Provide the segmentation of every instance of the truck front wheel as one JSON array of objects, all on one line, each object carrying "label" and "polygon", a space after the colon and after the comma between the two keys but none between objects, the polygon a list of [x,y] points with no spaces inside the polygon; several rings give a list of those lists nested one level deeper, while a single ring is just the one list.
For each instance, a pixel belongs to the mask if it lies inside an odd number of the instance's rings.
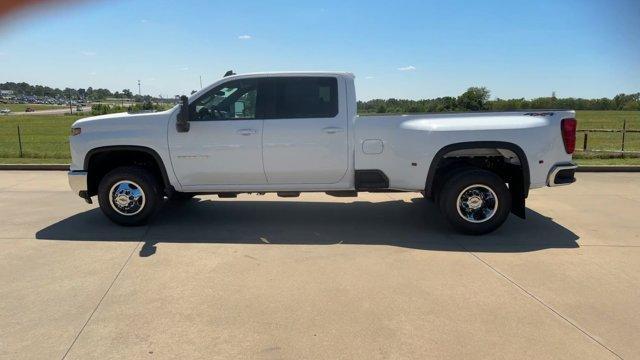
[{"label": "truck front wheel", "polygon": [[161,198],[156,179],[151,173],[143,168],[131,166],[132,167],[120,167],[113,170],[106,174],[101,180],[98,187],[98,198],[100,207],[104,214],[111,220],[119,225],[130,226],[144,225],[155,212],[161,202]]},{"label": "truck front wheel", "polygon": [[511,206],[511,195],[503,179],[491,172],[480,169],[470,169],[456,173],[444,183],[438,197],[439,208],[449,223],[457,230],[464,233],[476,235],[485,234],[493,231],[503,224],[510,212]]}]

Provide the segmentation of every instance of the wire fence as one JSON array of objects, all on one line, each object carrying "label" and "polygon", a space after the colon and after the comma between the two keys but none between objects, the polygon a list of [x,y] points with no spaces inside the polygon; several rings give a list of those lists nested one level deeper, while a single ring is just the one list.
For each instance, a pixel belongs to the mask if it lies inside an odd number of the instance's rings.
[{"label": "wire fence", "polygon": [[[30,124],[0,124],[0,158],[17,158],[70,159],[69,143],[70,127],[62,124],[55,126],[50,125]],[[629,129],[625,120],[622,127],[618,129],[578,129],[576,149],[578,155],[616,157],[640,157],[640,129]]]},{"label": "wire fence", "polygon": [[604,155],[625,157],[628,156],[636,157],[640,156],[640,129],[628,129],[626,119],[620,129],[582,129],[578,130],[576,147],[579,153],[587,155],[600,154]]},{"label": "wire fence", "polygon": [[0,158],[35,158],[70,159],[69,141],[68,139],[69,133],[69,127],[51,126],[0,125]]}]

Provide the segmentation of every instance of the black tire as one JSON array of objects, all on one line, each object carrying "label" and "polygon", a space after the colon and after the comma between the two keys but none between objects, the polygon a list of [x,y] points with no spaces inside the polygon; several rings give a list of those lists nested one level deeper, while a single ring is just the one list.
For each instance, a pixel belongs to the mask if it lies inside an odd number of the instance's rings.
[{"label": "black tire", "polygon": [[[503,179],[494,173],[485,170],[472,168],[454,173],[444,183],[437,197],[439,207],[448,222],[458,231],[466,234],[477,235],[485,234],[493,231],[502,225],[509,215],[511,208],[511,195]],[[460,196],[460,203],[457,201]]]},{"label": "black tire", "polygon": [[191,200],[195,195],[194,193],[174,192],[171,196],[169,200],[172,201],[179,202],[183,202]]},{"label": "black tire", "polygon": [[[101,180],[98,187],[98,199],[101,210],[110,220],[117,224],[125,226],[136,226],[145,224],[155,213],[158,208],[162,198],[156,178],[148,171],[141,167],[129,166],[116,168],[105,175]],[[136,201],[130,201],[130,208],[119,207],[116,201],[111,202],[111,193],[112,189],[116,193],[121,191],[121,195],[130,199],[134,198],[130,194],[125,192],[129,191],[138,194],[140,189],[142,193],[142,197],[138,197]],[[117,207],[120,211],[116,210]]]}]

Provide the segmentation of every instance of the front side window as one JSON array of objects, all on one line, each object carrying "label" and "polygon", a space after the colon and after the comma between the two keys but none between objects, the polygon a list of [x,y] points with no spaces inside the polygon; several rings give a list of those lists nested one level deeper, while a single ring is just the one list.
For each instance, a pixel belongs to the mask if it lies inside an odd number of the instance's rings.
[{"label": "front side window", "polygon": [[253,79],[245,79],[243,80],[236,80],[225,83],[211,90],[190,104],[190,118],[194,121],[229,120],[238,119],[256,119],[257,80]]}]

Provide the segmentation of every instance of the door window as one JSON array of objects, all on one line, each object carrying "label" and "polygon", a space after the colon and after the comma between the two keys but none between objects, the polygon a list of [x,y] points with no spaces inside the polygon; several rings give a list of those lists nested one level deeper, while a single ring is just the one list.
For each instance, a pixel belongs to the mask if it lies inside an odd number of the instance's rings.
[{"label": "door window", "polygon": [[229,120],[238,119],[256,119],[257,80],[253,79],[242,79],[228,82],[214,88],[206,93],[190,104],[190,120],[195,121]]},{"label": "door window", "polygon": [[330,118],[334,117],[338,114],[337,85],[337,79],[329,77],[284,77],[279,79],[278,89],[277,118]]}]

